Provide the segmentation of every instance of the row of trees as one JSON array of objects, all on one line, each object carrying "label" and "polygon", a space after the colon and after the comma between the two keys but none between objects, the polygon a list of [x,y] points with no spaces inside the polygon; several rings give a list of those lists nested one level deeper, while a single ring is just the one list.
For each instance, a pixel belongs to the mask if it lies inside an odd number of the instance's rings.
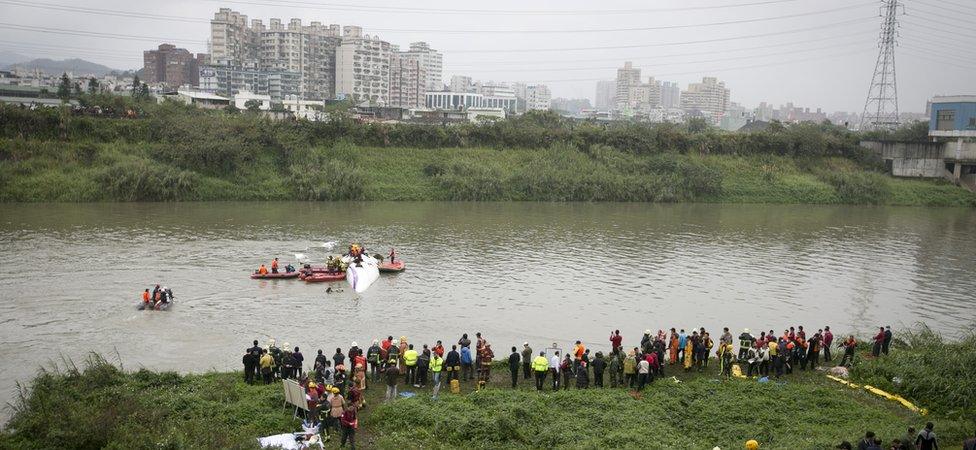
[{"label": "row of trees", "polygon": [[[81,98],[84,94],[95,95],[101,93],[101,86],[98,80],[94,77],[90,77],[87,82],[87,92],[82,86],[81,81],[71,81],[66,72],[62,74],[58,87],[57,95],[61,100],[66,101],[72,98]],[[132,97],[138,100],[147,100],[150,96],[150,91],[148,85],[140,80],[138,76],[135,76],[131,88]]]}]

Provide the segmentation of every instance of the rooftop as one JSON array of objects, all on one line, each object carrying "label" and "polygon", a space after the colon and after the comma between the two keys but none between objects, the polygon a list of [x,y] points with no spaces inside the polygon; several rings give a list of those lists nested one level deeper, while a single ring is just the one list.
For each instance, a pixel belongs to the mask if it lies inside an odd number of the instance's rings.
[{"label": "rooftop", "polygon": [[934,104],[939,103],[969,103],[971,102],[976,103],[976,95],[954,95],[950,96],[936,96],[932,98],[930,102]]}]

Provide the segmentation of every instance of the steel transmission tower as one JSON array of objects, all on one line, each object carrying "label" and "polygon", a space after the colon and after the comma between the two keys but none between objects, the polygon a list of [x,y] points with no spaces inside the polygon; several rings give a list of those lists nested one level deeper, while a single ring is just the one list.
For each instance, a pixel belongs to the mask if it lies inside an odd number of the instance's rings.
[{"label": "steel transmission tower", "polygon": [[861,119],[860,130],[876,129],[891,130],[898,127],[899,121],[894,49],[896,44],[898,8],[902,6],[898,0],[881,0],[882,5],[881,12],[883,17],[879,39],[879,52],[872,80]]}]

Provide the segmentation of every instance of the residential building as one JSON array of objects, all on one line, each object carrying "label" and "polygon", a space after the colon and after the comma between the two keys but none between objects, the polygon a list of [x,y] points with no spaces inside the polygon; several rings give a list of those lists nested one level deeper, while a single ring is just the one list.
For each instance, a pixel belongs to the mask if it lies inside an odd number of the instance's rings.
[{"label": "residential building", "polygon": [[615,108],[616,86],[616,80],[605,80],[603,81],[598,81],[596,85],[595,108],[600,111],[608,111]]},{"label": "residential building", "polygon": [[[474,85],[471,77],[467,76],[454,75],[451,79],[449,89],[450,92],[474,92]],[[442,89],[434,89],[437,90],[444,90]]]},{"label": "residential building", "polygon": [[676,108],[680,108],[680,88],[677,82],[664,81],[661,86],[661,106],[666,109]]},{"label": "residential building", "polygon": [[302,92],[302,76],[299,72],[262,70],[255,65],[249,67],[222,65],[209,65],[201,68],[199,85],[201,91],[213,93],[229,97],[244,91],[252,92],[259,95],[268,95],[273,100],[279,101],[289,96],[300,96]]},{"label": "residential building", "polygon": [[589,100],[585,98],[568,99],[564,98],[554,98],[551,102],[551,106],[553,110],[562,113],[575,116],[580,115],[584,111],[593,109]]},{"label": "residential building", "polygon": [[700,115],[708,119],[713,123],[717,124],[728,109],[730,100],[730,90],[715,77],[704,77],[701,83],[690,83],[687,90],[681,92],[681,108],[692,116]]},{"label": "residential building", "polygon": [[731,102],[726,113],[721,119],[719,126],[723,129],[729,131],[734,131],[738,130],[755,119],[755,115],[752,110],[748,110],[738,103]]},{"label": "residential building", "polygon": [[171,44],[160,44],[156,50],[143,51],[144,67],[143,81],[150,84],[160,83],[172,87],[178,87],[186,85],[195,86],[199,85],[199,66],[201,62],[205,63],[208,59],[206,54],[200,54],[196,56],[185,49],[179,48]]},{"label": "residential building", "polygon": [[211,21],[210,52],[214,61],[232,61],[239,65],[244,65],[257,62],[260,51],[259,44],[259,37],[249,28],[246,16],[227,8],[220,8]]},{"label": "residential building", "polygon": [[524,107],[519,109],[520,111],[547,110],[551,109],[552,105],[551,91],[548,86],[540,84],[534,85],[530,85],[515,83],[515,96],[524,103]]},{"label": "residential building", "polygon": [[443,55],[438,51],[431,48],[427,42],[411,42],[409,49],[403,53],[403,55],[415,58],[419,61],[421,67],[426,75],[424,90],[436,91],[444,88],[442,77],[443,69]]},{"label": "residential building", "polygon": [[524,91],[526,85],[516,86],[510,86],[505,83],[500,83],[492,81],[484,82],[478,82],[474,83],[474,88],[475,92],[482,95],[482,99],[481,104],[477,107],[492,108],[500,108],[512,113],[525,109],[519,107],[519,97],[516,93],[517,88]]},{"label": "residential building", "polygon": [[427,92],[428,80],[427,66],[419,53],[392,51],[390,74],[390,101],[389,106],[403,108],[414,109],[423,107],[425,103],[425,93]]},{"label": "residential building", "polygon": [[637,94],[637,88],[640,84],[640,69],[633,67],[632,62],[626,61],[623,67],[617,69],[616,85],[614,105],[616,109],[623,110],[631,110],[634,106]]},{"label": "residential building", "polygon": [[370,105],[383,106],[389,105],[391,48],[390,43],[362,33],[362,27],[346,26],[343,30],[342,40],[336,52],[336,95],[351,99],[357,103],[366,103]]}]

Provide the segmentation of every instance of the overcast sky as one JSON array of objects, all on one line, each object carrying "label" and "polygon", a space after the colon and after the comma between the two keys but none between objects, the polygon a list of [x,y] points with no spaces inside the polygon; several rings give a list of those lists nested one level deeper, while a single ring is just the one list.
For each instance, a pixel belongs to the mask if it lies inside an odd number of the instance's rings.
[{"label": "overcast sky", "polygon": [[[118,68],[141,68],[142,51],[166,40],[195,52],[206,52],[210,18],[219,7],[230,7],[252,18],[278,18],[362,26],[370,33],[405,48],[412,41],[425,40],[444,54],[444,79],[458,73],[482,80],[538,82],[549,84],[554,97],[594,97],[596,80],[615,78],[615,69],[628,59],[642,69],[642,76],[688,84],[705,76],[718,76],[731,90],[732,100],[751,108],[764,101],[778,105],[788,103],[827,110],[861,112],[877,56],[877,37],[880,25],[879,1],[849,0],[704,0],[602,1],[571,0],[466,2],[442,0],[402,1],[384,0],[170,0],[166,1],[118,0],[0,0],[0,49],[31,56],[60,59],[76,57]],[[897,57],[899,104],[902,111],[924,111],[926,99],[939,94],[976,94],[976,2],[971,0],[910,0],[901,27]],[[125,36],[94,37],[91,32]],[[64,34],[66,30],[90,35]]]}]

